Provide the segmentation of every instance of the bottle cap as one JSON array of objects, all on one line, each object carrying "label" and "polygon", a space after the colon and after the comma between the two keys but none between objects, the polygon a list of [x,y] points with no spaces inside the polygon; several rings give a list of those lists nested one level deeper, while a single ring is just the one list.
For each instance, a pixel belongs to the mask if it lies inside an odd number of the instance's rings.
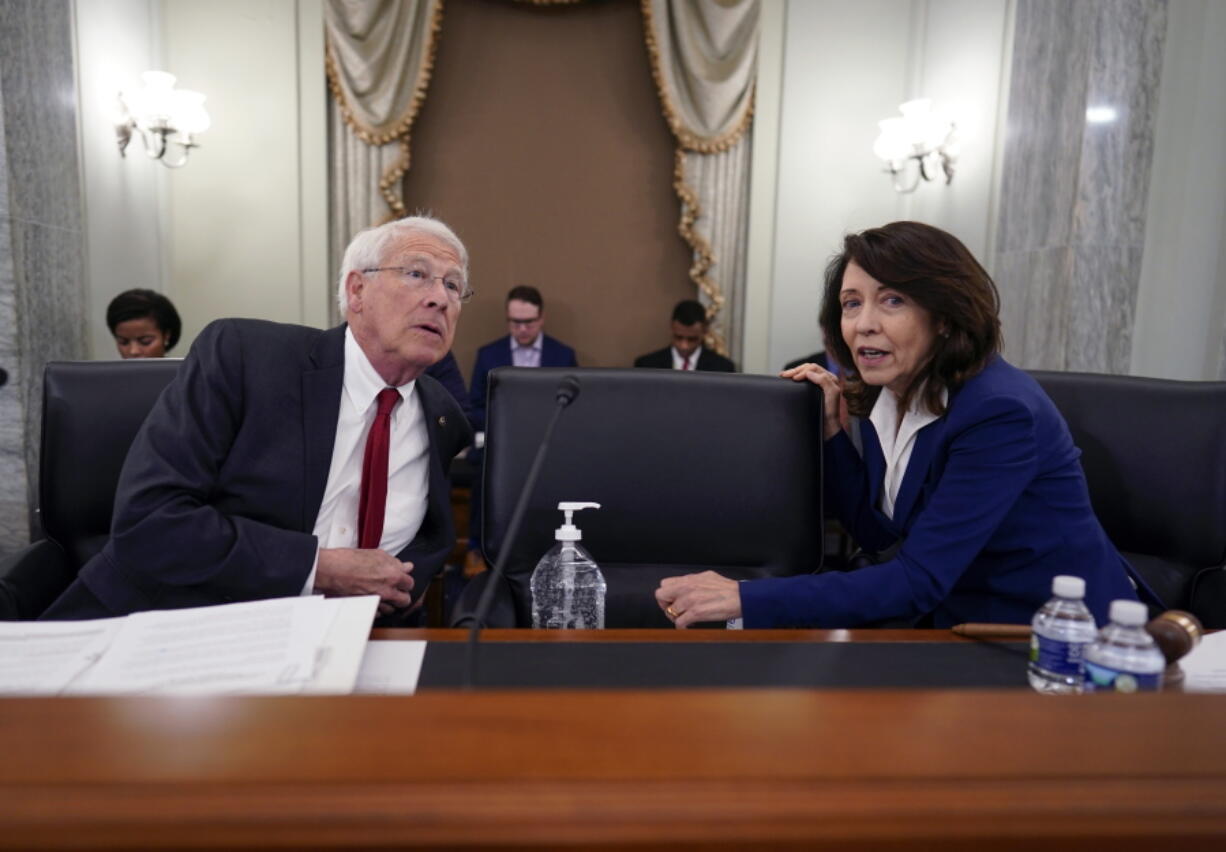
[{"label": "bottle cap", "polygon": [[1146,606],[1138,601],[1126,600],[1116,600],[1111,603],[1109,613],[1111,621],[1126,626],[1141,626],[1145,624],[1148,614]]},{"label": "bottle cap", "polygon": [[1062,598],[1083,599],[1085,594],[1085,582],[1083,578],[1069,575],[1059,575],[1053,578],[1052,589],[1053,594]]}]

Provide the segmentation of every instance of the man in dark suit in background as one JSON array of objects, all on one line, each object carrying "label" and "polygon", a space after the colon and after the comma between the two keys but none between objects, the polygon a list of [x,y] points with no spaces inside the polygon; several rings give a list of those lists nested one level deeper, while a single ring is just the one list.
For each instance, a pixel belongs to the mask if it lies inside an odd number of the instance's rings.
[{"label": "man in dark suit in background", "polygon": [[73,619],[305,594],[379,595],[381,614],[410,613],[454,544],[446,466],[472,435],[457,401],[424,371],[448,353],[463,302],[469,297],[467,251],[447,225],[427,217],[411,217],[362,232],[348,245],[342,265],[337,296],[348,323],[327,331],[254,320],[219,320],[202,331],[176,377],[155,405],[134,442],[121,474],[110,540],[43,617]]},{"label": "man in dark suit in background", "polygon": [[476,448],[469,456],[476,472],[471,492],[469,552],[464,570],[465,577],[484,571],[484,562],[480,554],[481,494],[482,437],[485,427],[488,375],[491,370],[501,367],[578,367],[574,349],[544,333],[544,300],[538,288],[520,284],[509,291],[506,298],[506,306],[509,334],[481,347],[476,356],[470,388],[471,399],[470,420],[477,435]]},{"label": "man in dark suit in background", "polygon": [[731,360],[702,346],[709,328],[706,312],[700,302],[693,300],[683,300],[676,305],[671,320],[672,346],[638,357],[633,364],[637,368],[649,368],[730,372],[736,372],[736,367]]},{"label": "man in dark suit in background", "polygon": [[477,353],[470,387],[473,428],[478,432],[484,431],[488,374],[493,369],[505,366],[532,367],[577,367],[574,349],[543,333],[545,319],[543,297],[535,287],[521,285],[510,289],[506,299],[506,305],[509,334],[481,347]]}]

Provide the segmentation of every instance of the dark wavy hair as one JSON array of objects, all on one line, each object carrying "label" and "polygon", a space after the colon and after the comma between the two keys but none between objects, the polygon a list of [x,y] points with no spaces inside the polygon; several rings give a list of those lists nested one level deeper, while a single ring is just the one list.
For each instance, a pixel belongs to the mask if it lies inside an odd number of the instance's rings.
[{"label": "dark wavy hair", "polygon": [[106,313],[106,322],[113,336],[118,324],[134,319],[151,318],[159,329],[168,335],[166,351],[172,349],[181,336],[181,320],[175,308],[169,299],[156,291],[145,289],[131,289],[118,295],[109,303]]},{"label": "dark wavy hair", "polygon": [[937,330],[931,354],[902,395],[899,406],[906,411],[917,388],[923,387],[923,402],[934,414],[943,414],[942,389],[952,390],[982,370],[1001,347],[1002,337],[999,318],[1000,296],[991,277],[960,240],[947,232],[919,222],[901,221],[845,236],[843,250],[831,259],[826,269],[820,323],[828,345],[839,365],[846,365],[844,391],[852,415],[868,416],[882,388],[865,384],[854,371],[855,361],[842,333],[840,291],[845,270],[852,261],[882,285],[898,291],[928,311]]}]

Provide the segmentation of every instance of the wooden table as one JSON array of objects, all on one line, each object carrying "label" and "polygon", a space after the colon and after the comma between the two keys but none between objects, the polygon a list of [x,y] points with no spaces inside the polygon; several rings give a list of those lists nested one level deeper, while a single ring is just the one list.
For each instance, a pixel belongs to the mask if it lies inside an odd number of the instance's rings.
[{"label": "wooden table", "polygon": [[[225,698],[206,699],[86,698],[0,700],[0,848],[334,848],[877,849],[1226,848],[1226,696],[1172,694],[1051,698],[1024,691],[837,690],[781,690],[432,692],[411,697]],[[733,634],[621,631],[576,636],[496,630],[489,641],[728,641]],[[736,641],[902,641],[954,637],[931,631],[749,631]],[[453,631],[380,631],[382,637],[459,641],[464,635]]]}]

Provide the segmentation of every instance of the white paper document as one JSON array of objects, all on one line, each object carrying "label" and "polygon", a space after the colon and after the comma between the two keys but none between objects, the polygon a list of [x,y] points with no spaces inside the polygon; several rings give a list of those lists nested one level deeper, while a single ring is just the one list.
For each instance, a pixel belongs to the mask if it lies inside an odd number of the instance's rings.
[{"label": "white paper document", "polygon": [[426,646],[426,641],[390,640],[367,642],[354,692],[368,694],[410,695],[415,693],[420,674]]},{"label": "white paper document", "polygon": [[1226,631],[1221,631],[1204,636],[1197,647],[1179,662],[1185,674],[1184,692],[1226,692]]},{"label": "white paper document", "polygon": [[315,673],[302,692],[311,694],[348,694],[354,691],[368,642],[368,638],[380,598],[373,596],[326,599],[325,603],[335,614],[317,654]]},{"label": "white paper document", "polygon": [[136,613],[123,618],[95,621],[0,624],[0,694],[242,694],[345,693],[352,691],[378,604],[378,596],[333,599],[306,596],[197,608]]},{"label": "white paper document", "polygon": [[46,695],[59,693],[79,674],[98,660],[123,622],[123,617],[77,622],[0,622],[0,695]]}]

